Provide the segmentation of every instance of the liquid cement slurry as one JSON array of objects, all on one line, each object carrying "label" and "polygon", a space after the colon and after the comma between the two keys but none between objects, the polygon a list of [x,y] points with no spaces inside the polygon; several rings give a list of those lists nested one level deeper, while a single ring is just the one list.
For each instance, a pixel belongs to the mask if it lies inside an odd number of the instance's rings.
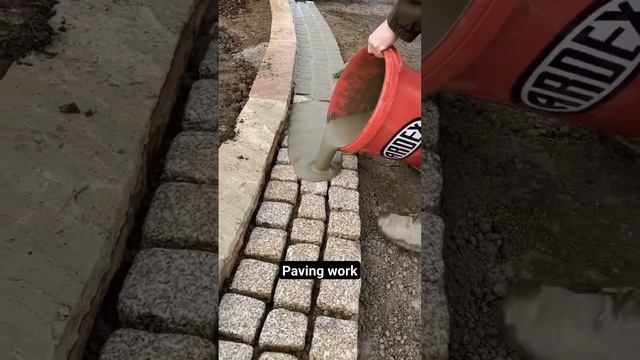
[{"label": "liquid cement slurry", "polygon": [[296,173],[300,178],[311,181],[322,181],[331,179],[340,172],[341,164],[341,154],[338,150],[342,147],[352,142],[364,128],[370,118],[371,112],[352,115],[334,119],[327,123],[326,116],[329,103],[323,102],[310,101],[296,104],[291,114],[291,123],[289,127],[289,157]]}]

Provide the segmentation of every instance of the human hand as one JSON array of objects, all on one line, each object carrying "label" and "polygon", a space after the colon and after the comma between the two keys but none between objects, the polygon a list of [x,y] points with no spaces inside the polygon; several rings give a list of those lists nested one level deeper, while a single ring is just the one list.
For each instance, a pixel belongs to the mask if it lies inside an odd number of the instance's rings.
[{"label": "human hand", "polygon": [[383,58],[382,52],[392,46],[398,38],[394,31],[390,28],[386,20],[368,37],[368,52],[376,56],[376,57]]}]

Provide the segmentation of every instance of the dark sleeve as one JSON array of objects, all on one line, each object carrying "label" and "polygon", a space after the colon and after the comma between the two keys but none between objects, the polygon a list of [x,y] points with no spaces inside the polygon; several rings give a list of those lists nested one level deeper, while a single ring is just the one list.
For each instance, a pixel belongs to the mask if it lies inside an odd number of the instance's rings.
[{"label": "dark sleeve", "polygon": [[413,41],[421,32],[421,0],[398,0],[387,20],[390,27],[398,37],[407,42]]}]

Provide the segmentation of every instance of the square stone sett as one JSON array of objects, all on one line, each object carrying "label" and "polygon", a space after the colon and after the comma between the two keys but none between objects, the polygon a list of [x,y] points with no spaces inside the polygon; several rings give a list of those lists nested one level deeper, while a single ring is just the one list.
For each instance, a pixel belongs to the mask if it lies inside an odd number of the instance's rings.
[{"label": "square stone sett", "polygon": [[199,70],[200,78],[208,78],[213,79],[217,78],[218,72],[218,49],[216,41],[211,41],[209,45],[204,57],[199,66]]},{"label": "square stone sett", "polygon": [[119,318],[123,326],[154,332],[175,333],[194,335],[209,339],[213,338],[215,331],[215,323],[217,315],[218,282],[214,274],[217,274],[217,254],[207,252],[187,250],[174,250],[155,248],[140,251],[135,258],[121,290],[118,302],[118,310]]},{"label": "square stone sett", "polygon": [[185,106],[184,115],[182,126],[182,130],[192,130],[215,131],[217,128],[218,113],[217,92],[218,81],[214,79],[202,79],[194,82],[192,86]]},{"label": "square stone sett", "polygon": [[338,319],[321,316],[315,319],[312,341],[309,356],[309,360],[357,360],[358,354],[357,346],[358,330],[358,325],[356,321]]},{"label": "square stone sett", "polygon": [[348,154],[343,154],[342,157],[342,168],[344,169],[357,170],[358,164],[358,160],[356,155]]},{"label": "square stone sett", "polygon": [[338,175],[331,180],[331,186],[340,187],[353,190],[357,190],[359,182],[358,175],[357,171],[345,169],[343,169]]},{"label": "square stone sett", "polygon": [[219,350],[218,360],[252,360],[253,356],[253,347],[249,345],[235,342],[221,340],[218,342]]},{"label": "square stone sett", "polygon": [[325,221],[326,219],[325,201],[325,197],[316,195],[303,195],[301,201],[298,211],[298,217],[303,218],[320,220]]},{"label": "square stone sett", "polygon": [[[274,307],[279,308],[283,308],[308,314],[311,306],[311,299],[314,281],[311,279],[303,279],[299,280],[293,279],[280,279],[277,284],[274,296]],[[319,259],[320,247],[310,244],[297,244],[289,246],[285,260],[288,261],[316,261]]]},{"label": "square stone sett", "polygon": [[287,165],[277,164],[272,168],[271,173],[271,180],[289,181],[296,182],[298,181],[298,177],[295,173],[292,165]]},{"label": "square stone sett", "polygon": [[282,229],[286,229],[292,214],[293,209],[293,205],[287,203],[277,202],[267,202],[262,203],[256,217],[256,225],[263,227],[268,227]]},{"label": "square stone sett", "polygon": [[328,181],[323,181],[315,182],[302,179],[301,182],[301,194],[310,194],[322,196],[326,196],[328,187]]},{"label": "square stone sett", "polygon": [[[222,337],[249,344],[253,344],[257,336],[257,331],[265,313],[266,306],[264,302],[250,297],[231,293],[227,293],[223,297],[220,303],[219,324],[219,333]],[[220,347],[220,353],[222,353],[222,347]]]},{"label": "square stone sett", "polygon": [[187,131],[177,135],[172,142],[166,157],[165,166],[162,175],[162,181],[187,182],[201,184],[214,184],[217,180],[217,136],[213,133],[191,131]]},{"label": "square stone sett", "polygon": [[297,201],[298,193],[298,184],[294,182],[284,181],[277,181],[273,180],[268,182],[264,195],[264,201],[286,202],[295,205]]},{"label": "square stone sett", "polygon": [[290,162],[287,148],[280,148],[277,155],[277,163],[286,165],[290,164]]},{"label": "square stone sett", "polygon": [[319,259],[320,247],[317,245],[301,243],[299,244],[290,245],[287,250],[285,260],[288,261],[316,261]]},{"label": "square stone sett", "polygon": [[271,352],[264,352],[266,353],[262,353],[259,359],[260,360],[298,360],[298,358],[297,357],[290,354]]},{"label": "square stone sett", "polygon": [[[319,310],[325,314],[329,315],[352,318],[359,313],[359,302],[361,286],[361,279],[338,280],[326,279],[322,279],[320,285],[320,289],[316,303]],[[323,258],[324,261],[361,261],[361,252],[359,243],[353,241],[335,238],[328,238]]]},{"label": "square stone sett", "polygon": [[273,287],[279,270],[278,265],[252,259],[244,259],[239,264],[230,287],[231,291],[260,299],[267,300],[271,299]]},{"label": "square stone sett", "polygon": [[307,317],[303,314],[282,309],[273,309],[267,316],[259,340],[259,347],[264,350],[269,350],[291,352],[298,352],[304,350],[308,321]]},{"label": "square stone sett", "polygon": [[350,211],[358,213],[359,211],[359,193],[355,190],[351,190],[335,187],[331,187],[329,190],[329,206],[330,210],[335,211]]},{"label": "square stone sett", "polygon": [[308,243],[317,245],[321,245],[323,240],[325,225],[323,221],[298,218],[293,221],[293,227],[291,231],[291,239],[294,244],[301,243]]},{"label": "square stone sett", "polygon": [[214,360],[215,347],[213,343],[195,336],[174,334],[159,334],[132,329],[118,329],[109,336],[109,337],[101,351],[99,360],[120,360],[124,359],[133,360],[143,360],[147,359],[162,360],[172,360],[180,358],[198,360]]},{"label": "square stone sett", "polygon": [[328,226],[328,234],[329,236],[358,241],[359,240],[361,231],[361,222],[358,213],[350,212],[346,212],[330,211]]},{"label": "square stone sett", "polygon": [[252,231],[244,251],[245,256],[265,261],[274,262],[278,262],[281,260],[285,245],[286,245],[287,232],[283,230],[257,227],[252,230]]},{"label": "square stone sett", "polygon": [[183,183],[164,183],[159,186],[155,193],[148,213],[144,221],[141,247],[146,248],[161,247],[166,248],[191,249],[213,251],[217,250],[217,190],[214,186]]}]

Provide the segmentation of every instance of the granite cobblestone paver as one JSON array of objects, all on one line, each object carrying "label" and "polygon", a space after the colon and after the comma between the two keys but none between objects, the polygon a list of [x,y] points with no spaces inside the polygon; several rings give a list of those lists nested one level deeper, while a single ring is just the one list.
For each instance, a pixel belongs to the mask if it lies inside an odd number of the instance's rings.
[{"label": "granite cobblestone paver", "polygon": [[265,352],[260,355],[260,356],[259,360],[296,360],[299,359],[295,356],[289,354],[283,353],[269,352]]},{"label": "granite cobblestone paver", "polygon": [[218,113],[217,92],[218,82],[214,79],[202,79],[194,82],[190,91],[188,99],[185,105],[184,116],[182,127],[183,131],[191,130],[210,131],[217,131]]},{"label": "granite cobblestone paver", "polygon": [[296,182],[298,181],[298,177],[295,173],[292,165],[288,165],[278,164],[273,167],[271,173],[271,180],[289,181]]},{"label": "granite cobblestone paver", "polygon": [[347,169],[343,169],[338,175],[331,180],[331,186],[340,187],[347,189],[356,190],[358,189],[359,180],[357,171]]},{"label": "granite cobblestone paver", "polygon": [[326,196],[328,187],[328,181],[324,181],[314,182],[302,179],[301,182],[301,194],[309,194],[322,196]]},{"label": "granite cobblestone paver", "polygon": [[280,148],[277,155],[277,163],[286,165],[290,164],[289,154],[288,153],[288,149],[286,148]]},{"label": "granite cobblestone paver", "polygon": [[285,202],[289,203],[293,205],[296,204],[298,197],[298,184],[294,182],[284,181],[279,181],[273,180],[268,182],[264,195],[264,201]]},{"label": "granite cobblestone paver", "polygon": [[196,360],[214,360],[215,347],[213,343],[204,339],[195,336],[175,334],[160,334],[133,329],[124,328],[117,330],[109,336],[100,354],[99,360],[149,359],[158,360],[171,360],[182,358]]},{"label": "granite cobblestone paver", "polygon": [[293,221],[293,227],[291,231],[291,239],[292,243],[308,243],[317,245],[321,245],[324,234],[325,226],[323,221],[298,218]]},{"label": "granite cobblestone paver", "polygon": [[256,224],[259,226],[269,227],[281,229],[286,229],[292,214],[293,208],[292,204],[277,202],[263,202],[256,216]]},{"label": "granite cobblestone paver", "polygon": [[328,317],[321,316],[315,319],[313,334],[309,356],[309,360],[356,360],[358,353],[357,348],[358,326],[357,321],[336,319]]},{"label": "granite cobblestone paver", "polygon": [[343,154],[342,157],[342,168],[345,169],[353,170],[357,170],[358,164],[358,160],[356,155],[348,154]]},{"label": "granite cobblestone paver", "polygon": [[286,231],[278,229],[273,229],[256,227],[252,231],[245,249],[244,253],[247,257],[270,262],[277,262],[281,260],[288,235]]},{"label": "granite cobblestone paver", "polygon": [[359,241],[361,232],[361,223],[358,213],[346,212],[330,211],[328,227],[328,235],[330,236]]},{"label": "granite cobblestone paver", "polygon": [[264,350],[269,350],[291,352],[298,352],[303,350],[305,346],[305,342],[308,320],[304,314],[283,309],[273,309],[267,316],[260,335],[259,342],[259,347]]},{"label": "granite cobblestone paver", "polygon": [[[348,318],[353,318],[359,313],[359,301],[361,285],[361,279],[340,280],[326,279],[322,279],[320,285],[320,289],[316,304],[319,309],[327,315],[333,315]],[[334,238],[328,238],[323,258],[324,261],[361,261],[361,252],[359,242]]]},{"label": "granite cobblestone paver", "polygon": [[331,187],[329,190],[329,207],[331,211],[346,211],[359,212],[359,195],[358,191],[345,189],[336,187]]},{"label": "granite cobblestone paver", "polygon": [[162,181],[173,182],[185,182],[201,184],[215,184],[217,180],[217,156],[216,151],[217,137],[215,133],[202,132],[196,131],[188,131],[178,134],[173,140],[167,153],[165,165],[161,178]]},{"label": "granite cobblestone paver", "polygon": [[243,259],[240,263],[237,270],[230,287],[230,291],[268,301],[272,298],[272,292],[278,272],[278,267],[276,264],[250,259]]},{"label": "granite cobblestone paver", "polygon": [[228,341],[219,341],[219,360],[252,360],[253,356],[253,350],[252,346],[246,344]]},{"label": "granite cobblestone paver", "polygon": [[231,293],[227,293],[222,298],[219,305],[219,334],[224,338],[249,344],[253,344],[257,336],[257,332],[265,312],[266,304],[259,300],[247,296]]},{"label": "granite cobblestone paver", "polygon": [[298,211],[298,217],[319,220],[324,221],[326,220],[325,197],[316,195],[303,195],[301,199],[300,205]]}]

